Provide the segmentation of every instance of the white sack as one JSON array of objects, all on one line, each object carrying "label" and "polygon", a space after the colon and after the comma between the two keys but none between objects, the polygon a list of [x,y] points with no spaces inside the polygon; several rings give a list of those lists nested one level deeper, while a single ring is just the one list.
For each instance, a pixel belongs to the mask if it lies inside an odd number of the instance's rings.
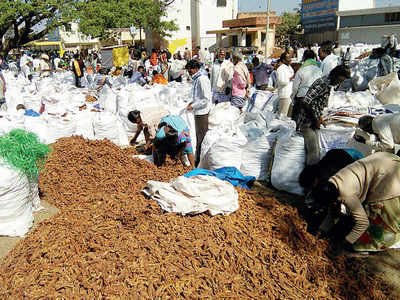
[{"label": "white sack", "polygon": [[229,103],[231,102],[226,102],[218,104],[210,111],[209,116],[209,129],[212,129],[221,126],[232,126],[236,124],[237,120],[240,116],[240,111],[238,108],[234,107]]},{"label": "white sack", "polygon": [[382,77],[379,77],[370,82],[369,85],[370,90],[382,104],[395,104],[400,105],[400,81],[398,77],[397,73],[394,72],[390,74]]},{"label": "white sack", "polygon": [[48,130],[48,126],[46,121],[42,116],[38,117],[32,117],[26,116],[24,122],[24,123],[26,130],[35,133],[38,137],[40,142],[46,144],[50,143],[49,142],[48,135],[49,135]]},{"label": "white sack", "polygon": [[318,131],[319,137],[321,159],[330,149],[344,149],[348,148],[348,141],[354,134],[356,128],[350,127],[345,127],[330,125],[326,128],[322,128]]},{"label": "white sack", "polygon": [[209,211],[212,216],[219,214],[228,215],[239,209],[238,194],[234,187],[228,182],[224,181],[212,176],[199,175],[188,178],[181,176],[172,180],[168,183],[153,181],[147,181],[147,192],[153,200],[157,201],[163,210],[168,212],[181,213],[182,215],[193,214],[197,214]]},{"label": "white sack", "polygon": [[64,118],[54,117],[49,117],[47,123],[48,121],[48,141],[49,143],[53,143],[57,141],[57,139],[65,137],[70,137],[75,134],[76,128],[76,124],[75,119],[71,119],[69,120]]},{"label": "white sack", "polygon": [[17,171],[14,170],[3,164],[0,167],[0,236],[2,235],[15,237],[16,236],[24,236],[29,230],[33,224],[34,219],[32,214],[33,208],[33,202],[31,196],[31,192],[30,185],[26,176]]},{"label": "white sack", "polygon": [[304,195],[303,189],[299,184],[299,176],[304,168],[306,160],[306,153],[304,141],[304,138],[294,132],[290,132],[278,139],[275,151],[275,155],[271,175],[271,182],[273,186],[279,190],[299,195]]},{"label": "white sack", "polygon": [[234,129],[219,129],[220,134],[220,138],[212,144],[212,145],[204,156],[199,165],[199,168],[214,170],[224,167],[235,167],[240,171],[242,156],[242,147],[247,143],[247,139],[245,137],[238,128]]}]

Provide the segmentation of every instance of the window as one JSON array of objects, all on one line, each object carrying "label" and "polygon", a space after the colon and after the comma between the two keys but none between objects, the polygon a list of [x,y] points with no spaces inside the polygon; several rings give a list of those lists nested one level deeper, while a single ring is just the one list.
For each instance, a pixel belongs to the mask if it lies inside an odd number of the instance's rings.
[{"label": "window", "polygon": [[227,0],[217,0],[217,7],[226,7],[227,5]]},{"label": "window", "polygon": [[398,12],[396,13],[386,13],[385,16],[385,22],[388,23],[395,22],[399,22],[400,20],[400,13]]}]

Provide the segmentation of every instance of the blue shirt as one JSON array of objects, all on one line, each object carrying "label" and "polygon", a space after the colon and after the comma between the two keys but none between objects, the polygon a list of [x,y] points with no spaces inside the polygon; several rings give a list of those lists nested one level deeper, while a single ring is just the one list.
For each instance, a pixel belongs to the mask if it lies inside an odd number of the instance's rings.
[{"label": "blue shirt", "polygon": [[132,76],[130,82],[133,83],[137,83],[141,85],[142,86],[146,84],[146,81],[144,77],[143,78],[143,74],[138,71],[136,71]]},{"label": "blue shirt", "polygon": [[360,159],[364,158],[364,156],[360,151],[353,149],[344,149],[344,151],[346,151],[355,161]]}]

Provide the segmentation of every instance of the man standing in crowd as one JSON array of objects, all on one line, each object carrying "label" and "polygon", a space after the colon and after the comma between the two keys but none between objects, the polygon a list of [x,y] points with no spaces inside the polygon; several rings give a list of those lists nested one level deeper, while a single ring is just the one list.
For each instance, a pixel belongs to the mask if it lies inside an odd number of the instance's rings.
[{"label": "man standing in crowd", "polygon": [[277,76],[278,87],[279,109],[279,117],[288,117],[291,102],[290,96],[291,98],[293,84],[294,72],[293,68],[290,66],[291,60],[290,53],[284,52],[280,58],[281,65],[279,67],[276,72]]},{"label": "man standing in crowd", "polygon": [[274,70],[273,66],[260,62],[259,57],[255,56],[252,61],[253,65],[253,68],[251,72],[253,75],[254,80],[254,84],[257,90],[266,90],[268,87],[269,76]]},{"label": "man standing in crowd", "polygon": [[5,96],[6,88],[6,82],[4,77],[0,69],[0,110],[6,110],[6,100]]},{"label": "man standing in crowd", "polygon": [[201,146],[203,140],[208,130],[208,118],[211,105],[211,84],[206,72],[200,68],[200,63],[195,60],[191,60],[187,63],[186,68],[190,76],[192,77],[193,81],[193,85],[191,95],[191,101],[187,108],[188,111],[193,111],[195,118],[196,142],[197,140],[196,149],[195,162],[195,166],[197,166],[200,160]]},{"label": "man standing in crowd", "polygon": [[346,79],[350,78],[350,71],[345,66],[341,65],[333,69],[329,75],[316,80],[309,88],[304,98],[295,103],[293,119],[296,121],[296,128],[303,134],[306,148],[306,164],[309,165],[318,163],[320,159],[320,149],[318,135],[318,131],[321,124],[325,124],[322,118],[322,113],[327,104],[332,88],[341,84]]},{"label": "man standing in crowd", "polygon": [[75,78],[75,86],[78,88],[82,88],[81,81],[81,79],[84,75],[84,69],[85,67],[82,60],[79,59],[79,54],[75,54],[74,57],[74,59],[72,63],[72,68]]},{"label": "man standing in crowd", "polygon": [[332,53],[333,49],[332,48],[332,43],[328,41],[322,43],[318,53],[320,60],[322,61],[321,66],[322,76],[327,76],[335,67],[339,65],[339,60],[340,58]]},{"label": "man standing in crowd", "polygon": [[231,105],[237,107],[242,113],[242,108],[244,107],[248,93],[248,89],[251,84],[250,75],[247,67],[243,61],[243,54],[239,52],[235,51],[232,55],[233,63],[235,65],[233,77],[232,82],[232,94]]},{"label": "man standing in crowd", "polygon": [[231,99],[231,91],[232,81],[234,69],[234,65],[229,60],[225,60],[226,55],[224,50],[221,49],[218,54],[218,59],[213,65],[211,71],[211,85],[213,93],[212,99],[213,103],[229,102]]},{"label": "man standing in crowd", "polygon": [[303,63],[299,70],[297,71],[293,82],[293,86],[291,98],[294,104],[298,98],[304,98],[310,86],[318,79],[322,77],[322,73],[315,58],[315,53],[311,50],[306,50],[303,55]]}]

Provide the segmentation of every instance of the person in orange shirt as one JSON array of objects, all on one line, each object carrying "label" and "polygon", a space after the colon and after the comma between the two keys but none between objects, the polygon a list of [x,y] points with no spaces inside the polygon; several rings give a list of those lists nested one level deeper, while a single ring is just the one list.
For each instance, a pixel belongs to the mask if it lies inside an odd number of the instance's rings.
[{"label": "person in orange shirt", "polygon": [[167,85],[168,81],[163,75],[164,74],[159,74],[155,69],[153,72],[153,80],[152,84],[158,84]]}]

